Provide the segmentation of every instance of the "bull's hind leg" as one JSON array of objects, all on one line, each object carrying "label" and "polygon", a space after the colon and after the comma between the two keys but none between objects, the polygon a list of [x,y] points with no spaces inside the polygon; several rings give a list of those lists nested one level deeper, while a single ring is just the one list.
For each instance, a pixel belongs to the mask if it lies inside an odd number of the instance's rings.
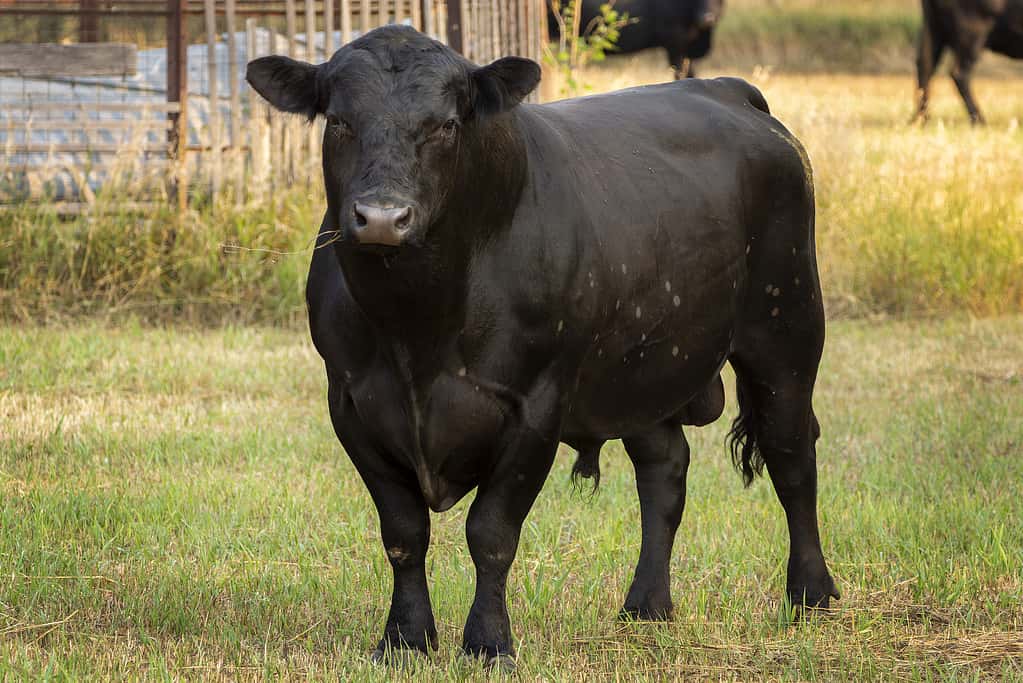
[{"label": "bull's hind leg", "polygon": [[[752,320],[743,326],[736,338],[731,362],[736,371],[740,414],[733,427],[733,455],[747,482],[766,465],[773,484],[786,515],[790,539],[787,591],[793,604],[827,607],[831,597],[840,597],[822,555],[816,508],[817,479],[815,442],[820,432],[812,406],[812,396],[824,338],[824,319],[815,267],[802,272],[802,279],[791,277],[773,287],[754,288],[750,311]],[[784,285],[789,292],[777,292]]]},{"label": "bull's hind leg", "polygon": [[679,424],[673,421],[663,423],[652,431],[641,436],[624,439],[625,448],[634,465],[641,512],[642,541],[641,550],[633,581],[625,601],[621,616],[642,619],[667,619],[671,617],[673,608],[670,592],[669,565],[674,539],[682,516],[685,500],[686,476],[690,458],[690,450]]},{"label": "bull's hind leg", "polygon": [[977,125],[984,125],[986,121],[977,104],[972,91],[972,75],[977,61],[977,57],[980,53],[980,48],[956,50],[956,62],[953,68],[952,78],[964,102],[972,124]]}]

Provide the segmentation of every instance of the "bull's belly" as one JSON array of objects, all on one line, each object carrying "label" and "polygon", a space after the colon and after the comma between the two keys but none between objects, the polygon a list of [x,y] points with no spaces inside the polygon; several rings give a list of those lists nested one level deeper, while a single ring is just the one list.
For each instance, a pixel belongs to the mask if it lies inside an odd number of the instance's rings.
[{"label": "bull's belly", "polygon": [[613,315],[602,320],[600,327],[590,338],[577,375],[576,387],[566,422],[566,432],[602,439],[633,435],[676,415],[714,380],[728,356],[746,277],[743,241],[717,248],[679,247],[677,257],[657,260],[656,265],[639,272],[659,274],[657,278],[639,277],[637,281],[646,283],[644,290],[612,291],[601,295],[602,301],[615,301]]},{"label": "bull's belly", "polygon": [[639,344],[626,344],[612,340],[596,345],[587,356],[580,371],[578,383],[566,417],[564,431],[573,437],[607,440],[640,433],[661,422],[679,416],[687,404],[714,381],[727,357],[732,331],[731,325],[723,325],[715,330],[678,339],[652,337]]}]

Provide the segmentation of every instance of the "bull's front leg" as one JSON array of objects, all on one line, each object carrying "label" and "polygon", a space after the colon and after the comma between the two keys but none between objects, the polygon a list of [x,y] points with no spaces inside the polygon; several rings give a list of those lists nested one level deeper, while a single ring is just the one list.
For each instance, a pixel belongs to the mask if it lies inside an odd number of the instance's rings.
[{"label": "bull's front leg", "polygon": [[425,563],[430,534],[429,512],[414,474],[393,464],[381,453],[372,446],[353,410],[346,410],[346,399],[332,384],[329,394],[332,421],[341,442],[367,487],[378,511],[383,546],[393,571],[393,587],[391,603],[383,635],[372,655],[373,662],[399,661],[401,652],[424,653],[438,648],[436,627],[426,578]]},{"label": "bull's front leg", "polygon": [[481,483],[477,496],[469,511],[466,526],[467,541],[477,574],[475,597],[466,622],[463,635],[463,649],[466,654],[486,659],[488,666],[509,670],[514,668],[514,647],[506,601],[506,587],[509,571],[516,553],[522,525],[548,475],[557,450],[557,436],[547,437],[527,427],[519,427],[498,455],[498,463],[485,482]]},{"label": "bull's front leg", "polygon": [[373,497],[379,513],[382,541],[393,572],[393,588],[390,608],[383,636],[372,656],[373,661],[383,661],[402,649],[428,653],[428,648],[438,649],[437,632],[431,605],[425,569],[425,562],[430,533],[430,521],[427,507],[416,484],[377,481]]}]

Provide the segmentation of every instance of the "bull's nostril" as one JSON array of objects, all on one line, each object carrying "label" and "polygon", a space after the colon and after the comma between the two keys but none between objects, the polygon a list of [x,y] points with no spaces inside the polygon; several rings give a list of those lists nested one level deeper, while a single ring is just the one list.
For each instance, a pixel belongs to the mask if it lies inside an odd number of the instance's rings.
[{"label": "bull's nostril", "polygon": [[365,228],[368,222],[366,217],[360,209],[359,204],[354,204],[353,211],[355,219],[356,227],[360,228]]},{"label": "bull's nostril", "polygon": [[394,227],[401,230],[407,229],[410,222],[411,215],[411,211],[410,207],[405,207],[394,216]]}]

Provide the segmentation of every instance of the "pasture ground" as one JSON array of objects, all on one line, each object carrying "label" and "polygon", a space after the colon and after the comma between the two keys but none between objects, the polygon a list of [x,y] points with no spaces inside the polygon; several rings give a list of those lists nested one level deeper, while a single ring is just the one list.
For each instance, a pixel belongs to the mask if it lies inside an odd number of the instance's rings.
[{"label": "pasture ground", "polygon": [[[245,328],[197,331],[92,325],[0,328],[0,680],[147,678],[384,680],[396,675],[367,663],[386,616],[391,581],[371,501],[328,425],[323,372],[304,330]],[[522,680],[760,678],[792,680],[1023,680],[1023,418],[1023,317],[906,322],[838,321],[831,325],[816,403],[824,433],[819,443],[820,507],[825,551],[844,597],[831,613],[788,627],[781,605],[787,544],[783,515],[766,480],[744,491],[722,444],[728,421],[688,431],[693,450],[688,503],[672,564],[677,620],[667,625],[615,621],[638,552],[639,522],[632,473],[619,443],[605,448],[603,485],[595,497],[574,492],[568,479],[573,454],[564,451],[525,528],[508,592]],[[467,500],[435,519],[428,567],[442,647],[432,660],[405,672],[413,680],[455,680],[482,676],[480,667],[457,656],[460,630],[472,596],[473,570],[462,536]]]}]

